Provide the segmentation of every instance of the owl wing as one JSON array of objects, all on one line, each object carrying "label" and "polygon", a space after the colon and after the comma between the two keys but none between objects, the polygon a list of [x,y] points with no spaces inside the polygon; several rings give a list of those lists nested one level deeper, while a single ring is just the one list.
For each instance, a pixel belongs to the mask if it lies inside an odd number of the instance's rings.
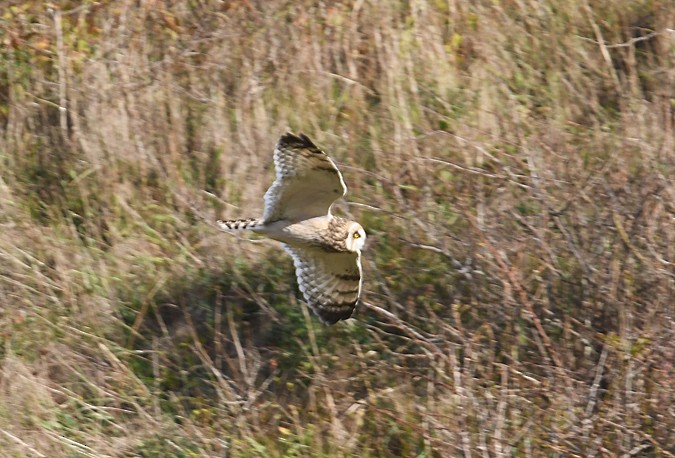
[{"label": "owl wing", "polygon": [[347,190],[342,177],[335,163],[306,136],[302,133],[298,136],[287,133],[279,139],[274,152],[274,161],[276,172],[276,179],[264,196],[265,206],[263,220],[268,223],[283,219],[298,220],[327,215],[333,202],[345,195]]},{"label": "owl wing", "polygon": [[282,244],[283,248],[293,257],[299,288],[306,301],[321,320],[328,324],[333,324],[340,320],[348,319],[352,314],[359,299],[361,288],[361,270],[360,253],[348,252],[329,252],[316,248],[299,247]]}]

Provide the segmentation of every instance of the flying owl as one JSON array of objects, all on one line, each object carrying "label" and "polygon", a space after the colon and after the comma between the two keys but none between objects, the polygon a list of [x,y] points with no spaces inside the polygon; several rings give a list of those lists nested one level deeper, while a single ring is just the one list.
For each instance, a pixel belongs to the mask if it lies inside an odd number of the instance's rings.
[{"label": "flying owl", "polygon": [[227,231],[236,230],[250,230],[281,242],[283,247],[293,258],[299,288],[308,304],[323,322],[330,324],[350,318],[357,304],[361,290],[362,277],[360,257],[366,238],[366,233],[360,223],[333,216],[331,210],[333,203],[347,193],[347,188],[335,163],[306,136],[287,133],[279,139],[274,152],[276,179],[264,195],[264,212],[262,218],[217,221],[220,228]]}]

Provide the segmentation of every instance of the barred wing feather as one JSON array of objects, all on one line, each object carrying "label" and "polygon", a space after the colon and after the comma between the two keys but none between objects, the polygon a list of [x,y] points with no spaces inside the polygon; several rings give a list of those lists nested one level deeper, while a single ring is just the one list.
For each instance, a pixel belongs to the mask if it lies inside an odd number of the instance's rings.
[{"label": "barred wing feather", "polygon": [[297,247],[283,244],[284,249],[290,254],[294,262],[299,288],[308,304],[321,319],[328,324],[333,324],[340,320],[349,318],[352,314],[359,299],[361,288],[361,272],[360,253],[350,252],[330,252],[317,248]]},{"label": "barred wing feather", "polygon": [[298,136],[288,133],[281,137],[275,148],[274,159],[276,174],[276,179],[264,196],[265,204],[263,222],[270,223],[281,219],[295,221],[330,214],[330,208],[335,201],[346,194],[347,190],[342,177],[335,163],[304,134]]}]

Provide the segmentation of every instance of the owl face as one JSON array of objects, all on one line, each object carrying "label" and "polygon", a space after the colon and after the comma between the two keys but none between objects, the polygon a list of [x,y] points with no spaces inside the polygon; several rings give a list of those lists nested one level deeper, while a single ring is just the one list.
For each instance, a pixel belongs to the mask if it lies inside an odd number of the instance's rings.
[{"label": "owl face", "polygon": [[360,224],[355,222],[351,222],[347,227],[347,236],[345,242],[346,247],[348,251],[353,252],[360,252],[364,247],[366,239],[366,234],[364,229]]}]

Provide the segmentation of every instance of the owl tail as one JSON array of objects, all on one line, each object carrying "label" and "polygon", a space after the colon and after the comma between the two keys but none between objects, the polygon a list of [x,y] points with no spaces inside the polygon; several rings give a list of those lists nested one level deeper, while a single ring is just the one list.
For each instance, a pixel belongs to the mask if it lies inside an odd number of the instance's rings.
[{"label": "owl tail", "polygon": [[217,223],[220,228],[227,231],[236,230],[254,230],[262,228],[264,224],[262,219],[252,218],[247,219],[225,220],[218,220]]}]

